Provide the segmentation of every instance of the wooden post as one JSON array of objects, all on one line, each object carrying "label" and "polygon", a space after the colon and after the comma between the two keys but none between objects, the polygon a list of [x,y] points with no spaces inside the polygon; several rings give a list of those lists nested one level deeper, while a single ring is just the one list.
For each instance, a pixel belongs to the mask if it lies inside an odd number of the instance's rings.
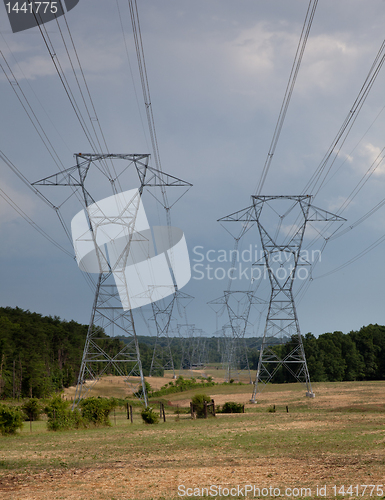
[{"label": "wooden post", "polygon": [[193,420],[193,405],[191,401],[190,403],[190,409],[191,417]]},{"label": "wooden post", "polygon": [[165,412],[164,405],[162,402],[162,409],[163,417],[163,421],[166,422]]},{"label": "wooden post", "polygon": [[214,418],[216,415],[215,410],[215,406],[214,399],[211,399],[211,401],[213,408],[213,413],[212,411]]},{"label": "wooden post", "polygon": [[207,401],[204,401],[204,418],[207,419]]},{"label": "wooden post", "polygon": [[133,423],[133,409],[131,405],[130,406],[129,408],[130,414],[131,423]]},{"label": "wooden post", "polygon": [[287,405],[286,408],[287,413],[289,413],[289,409]]},{"label": "wooden post", "polygon": [[245,405],[243,405],[242,408],[242,413],[245,413]]},{"label": "wooden post", "polygon": [[129,421],[130,417],[129,408],[129,404],[127,402],[126,406],[127,418]]},{"label": "wooden post", "polygon": [[15,371],[15,360],[13,360],[13,394],[12,392],[13,396],[12,395],[13,399],[15,399],[16,393],[16,388]]}]

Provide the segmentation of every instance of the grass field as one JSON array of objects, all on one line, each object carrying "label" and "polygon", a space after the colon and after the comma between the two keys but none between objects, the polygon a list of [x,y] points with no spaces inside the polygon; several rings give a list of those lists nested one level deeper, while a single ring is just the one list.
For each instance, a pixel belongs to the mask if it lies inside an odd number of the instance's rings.
[{"label": "grass field", "polygon": [[[121,500],[138,499],[215,498],[220,496],[234,499],[249,498],[339,498],[385,498],[385,382],[314,383],[315,399],[306,399],[304,388],[296,384],[270,385],[262,394],[257,405],[250,405],[251,385],[237,385],[213,386],[209,395],[221,406],[226,400],[246,403],[246,414],[223,415],[205,420],[191,420],[187,414],[176,416],[176,405],[187,407],[194,391],[168,395],[167,422],[152,426],[143,425],[138,412],[132,425],[121,410],[111,417],[111,427],[53,433],[46,431],[44,421],[34,422],[31,434],[28,422],[16,437],[0,437],[0,498],[14,500]],[[109,396],[118,386],[106,379],[98,389],[102,393],[104,383]],[[149,379],[155,388],[169,379]],[[274,404],[276,413],[268,411]]]}]

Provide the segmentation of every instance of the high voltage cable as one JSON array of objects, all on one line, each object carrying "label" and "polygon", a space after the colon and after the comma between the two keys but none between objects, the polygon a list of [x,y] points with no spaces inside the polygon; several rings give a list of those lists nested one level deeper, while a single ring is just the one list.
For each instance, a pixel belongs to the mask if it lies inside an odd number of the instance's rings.
[{"label": "high voltage cable", "polygon": [[116,2],[119,18],[122,33],[124,42],[126,55],[133,86],[136,101],[143,132],[144,136],[147,145],[148,147],[148,142],[147,137],[144,126],[142,114],[140,106],[134,78],[129,53],[127,41],[124,29],[122,17],[121,12],[119,5],[119,0],[116,0]]},{"label": "high voltage cable", "polygon": [[[37,18],[36,20],[37,24],[45,45],[47,49],[55,68],[67,96],[84,133],[91,147],[93,152],[97,152],[97,148],[90,132],[86,124],[79,106],[69,84],[62,67],[59,59],[55,51],[47,30],[44,24],[39,23]],[[98,142],[98,138],[96,134],[96,138]]]},{"label": "high voltage cable", "polygon": [[[259,195],[263,188],[278,142],[290,102],[303,57],[316,9],[318,4],[318,0],[310,0],[306,13],[305,19],[302,28],[295,55],[285,92],[277,122],[266,160],[262,172],[260,179],[255,189],[255,194]],[[244,235],[244,227],[239,236],[235,240],[235,247],[237,250],[239,243],[239,239]],[[227,289],[231,289],[232,280],[230,278]]]},{"label": "high voltage cable", "polygon": [[[67,20],[64,14],[64,19],[71,42],[82,77],[84,84],[94,115],[95,120],[98,125],[99,131],[107,153],[109,154],[109,150],[103,130],[92,98],[78,54]],[[77,77],[75,69],[64,38],[58,19],[56,19],[60,34],[75,78],[77,84],[93,130],[101,152],[103,149],[93,122],[94,122],[89,110],[79,81]],[[110,178],[112,177],[106,162],[105,163],[106,171]],[[116,179],[117,175],[115,168],[111,159],[110,158],[111,165],[115,175]]]},{"label": "high voltage cable", "polygon": [[0,53],[12,77],[12,81],[4,67],[0,62],[0,66],[7,80],[11,86],[15,94],[27,115],[36,131],[54,162],[60,171],[65,168],[58,154],[53,146],[31,106],[27,98],[17,80],[16,76],[15,76],[2,51]]},{"label": "high voltage cable", "polygon": [[[315,194],[317,195],[322,186],[334,163],[335,159],[339,152],[341,147],[350,131],[371,89],[385,61],[385,39],[382,43],[368,74],[357,96],[344,121],[320,164],[309,180],[301,194],[315,190],[318,183],[320,184]],[[328,170],[324,173],[329,160],[332,155],[335,151],[335,157]],[[337,150],[336,148],[341,140],[344,140]],[[347,130],[347,132],[344,138],[344,134]]]},{"label": "high voltage cable", "polygon": [[3,161],[18,177],[26,186],[46,204],[51,208],[55,210],[56,210],[57,207],[56,207],[43,195],[35,188],[34,188],[28,180],[12,162],[7,157],[1,150],[0,152],[0,157]]},{"label": "high voltage cable", "polygon": [[[60,208],[54,205],[32,185],[14,164],[9,159],[1,150],[0,153],[0,157],[3,161],[18,177],[24,184],[48,206],[55,211],[64,230],[72,245],[72,239],[68,229],[60,213]],[[0,195],[21,217],[45,238],[72,259],[74,259],[74,255],[69,252],[53,238],[50,236],[22,210],[14,200],[2,190],[0,188]],[[86,273],[82,273],[88,285],[92,289],[94,288],[95,284],[92,278]]]},{"label": "high voltage cable", "polygon": [[368,253],[379,245],[383,242],[385,241],[385,235],[383,235],[365,249],[352,258],[348,261],[334,269],[315,278],[312,279],[314,280],[319,279],[330,275],[348,266],[356,261]]},{"label": "high voltage cable", "polygon": [[265,163],[262,172],[261,177],[255,190],[255,194],[259,195],[263,188],[275,151],[280,135],[286,115],[289,105],[298,74],[309,35],[312,24],[317,6],[319,0],[310,0],[295,56],[285,93],[278,119]]},{"label": "high voltage cable", "polygon": [[[16,78],[2,52],[0,51],[1,54],[13,79],[13,83],[10,79],[3,66],[0,64],[7,79],[14,91],[19,101],[43,143],[51,157],[57,166],[59,171],[63,171],[65,167],[62,162],[52,143],[48,137],[43,127]],[[40,191],[36,189],[6,156],[3,152],[0,155],[4,162],[19,178],[29,189],[47,204],[56,211],[56,213],[63,227],[70,242],[72,243],[71,235],[59,211],[59,208],[49,201]]]},{"label": "high voltage cable", "polygon": [[[152,147],[156,166],[158,170],[162,171],[162,168],[156,132],[149,85],[144,53],[138,10],[136,0],[128,0],[129,7],[137,56],[138,65],[147,117]],[[163,200],[163,204],[166,211],[167,223],[171,227],[170,208],[167,197],[167,193],[165,187],[161,185],[161,191]]]},{"label": "high voltage cable", "polygon": [[[318,194],[325,182],[335,162],[337,157],[351,130],[364,104],[385,61],[385,39],[381,44],[368,73],[350,110],[323,159],[315,172],[311,177],[301,194],[304,194],[315,189],[319,185],[315,193],[314,197]],[[339,216],[347,208],[373,174],[385,157],[379,158],[385,150],[384,147],[377,157],[362,177],[341,206],[336,212]],[[371,209],[357,221],[344,230],[337,232],[338,228],[331,236],[325,237],[326,232],[330,229],[331,223],[327,224],[325,228],[316,236],[308,246],[315,243],[320,237],[324,238],[325,242],[321,252],[323,252],[327,242],[345,234],[357,226],[377,211],[385,202],[381,202]],[[356,260],[364,255],[381,243],[381,238],[373,244],[369,246],[366,250],[360,253]],[[325,276],[336,272],[344,267],[344,264],[326,274],[321,276]],[[329,161],[334,152],[334,157],[329,167],[325,173]],[[319,261],[312,265],[313,271]],[[310,284],[310,280],[307,286],[305,292]]]},{"label": "high voltage cable", "polygon": [[0,187],[0,195],[7,203],[9,205],[29,224],[36,230],[45,238],[62,251],[72,258],[74,258],[72,254],[59,244],[50,236],[36,223],[7,195]]}]

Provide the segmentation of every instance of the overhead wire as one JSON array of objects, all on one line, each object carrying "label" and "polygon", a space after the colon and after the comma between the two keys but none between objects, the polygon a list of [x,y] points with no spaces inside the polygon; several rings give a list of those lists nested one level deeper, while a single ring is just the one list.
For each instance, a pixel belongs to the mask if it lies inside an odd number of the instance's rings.
[{"label": "overhead wire", "polygon": [[[362,86],[355,100],[330,146],[316,170],[312,175],[302,192],[302,194],[315,191],[314,197],[318,194],[328,175],[342,146],[366,100],[383,65],[385,60],[385,39],[379,49]],[[329,161],[334,152],[334,159],[328,169],[326,170]],[[339,144],[341,140],[341,146]]]},{"label": "overhead wire", "polygon": [[30,225],[52,244],[72,258],[75,257],[63,247],[59,244],[49,235],[36,223],[22,210],[18,204],[14,201],[0,188],[0,195],[6,202],[9,205]]},{"label": "overhead wire", "polygon": [[[350,133],[384,63],[385,59],[385,39],[381,44],[372,64],[355,100],[338,132],[334,138],[327,152],[324,156],[318,167],[309,180],[302,192],[304,194],[315,190],[312,200],[317,196],[324,185],[347,138]],[[380,202],[357,221],[344,230],[340,231],[338,227],[333,233],[326,236],[330,229],[333,222],[329,222],[319,234],[308,244],[308,248],[315,243],[318,239],[323,238],[322,252],[325,250],[326,244],[353,229],[377,211],[385,203],[384,199],[384,203]],[[371,165],[336,212],[336,215],[341,215],[355,198],[384,159],[383,155],[385,148],[383,148]],[[382,241],[380,237],[375,243],[359,254],[360,257],[355,258],[353,262],[377,246]],[[306,287],[300,296],[299,301],[303,298],[311,282],[316,279],[311,276],[307,283]],[[338,271],[344,267],[344,264],[326,274],[328,275]],[[313,272],[320,259],[312,264],[312,272]],[[305,282],[296,293],[299,295],[304,288]],[[374,120],[375,122],[384,108],[384,106]],[[332,159],[328,168],[327,167],[331,157]]]},{"label": "overhead wire", "polygon": [[[82,89],[70,54],[62,31],[60,25],[58,18],[56,18],[57,25],[69,60],[82,100],[92,127],[96,140],[101,152],[103,151],[103,147],[101,143],[103,143],[107,154],[110,153],[102,127],[95,106],[83,69],[72,35],[70,28],[67,21],[66,15],[64,14],[64,20],[75,55],[82,78],[94,116],[92,117],[89,109]],[[104,161],[107,175],[112,179],[112,176],[107,164],[107,161]],[[110,160],[111,166],[115,176],[115,180],[118,176],[111,158]],[[93,122],[96,120],[101,138],[100,140]]]},{"label": "overhead wire", "polygon": [[129,69],[132,81],[133,88],[138,109],[139,116],[146,144],[148,147],[148,142],[147,135],[145,129],[141,110],[138,96],[134,77],[128,48],[128,44],[125,31],[124,29],[122,16],[121,11],[119,4],[119,0],[116,0],[117,9],[119,18],[120,25],[124,42],[126,56],[127,58]]},{"label": "overhead wire", "polygon": [[310,0],[297,48],[286,89],[271,143],[269,149],[262,172],[260,179],[255,190],[255,195],[260,195],[267,177],[279,139],[286,116],[296,81],[302,61],[303,56],[318,3],[318,0]]},{"label": "overhead wire", "polygon": [[[288,81],[277,121],[266,159],[262,171],[259,181],[254,191],[256,195],[260,195],[265,183],[275,152],[285,120],[300,68],[315,14],[318,3],[318,0],[310,0],[306,13],[296,50]],[[261,283],[259,279],[255,286],[252,279],[249,284],[248,292],[254,287],[254,294],[256,293]],[[245,231],[243,226],[239,236],[235,238],[235,250],[238,249],[239,242]],[[229,278],[228,288],[229,292],[233,281]]]}]

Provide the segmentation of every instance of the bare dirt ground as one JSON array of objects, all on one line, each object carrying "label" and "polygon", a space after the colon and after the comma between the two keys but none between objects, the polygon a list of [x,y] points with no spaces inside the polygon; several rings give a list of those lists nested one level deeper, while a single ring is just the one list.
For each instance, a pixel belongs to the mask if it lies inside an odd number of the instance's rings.
[{"label": "bare dirt ground", "polygon": [[[0,482],[0,499],[21,500],[107,500],[201,498],[211,494],[201,489],[214,487],[213,494],[220,487],[228,498],[244,498],[246,484],[257,487],[255,498],[275,498],[279,495],[284,498],[337,498],[335,494],[340,490],[340,498],[385,498],[385,382],[315,384],[316,399],[312,400],[304,397],[303,389],[295,385],[272,386],[262,396],[258,405],[249,405],[254,413],[223,415],[209,421],[191,421],[187,415],[177,423],[175,415],[168,414],[168,423],[152,427],[138,424],[135,433],[129,434],[119,428],[95,431],[83,431],[84,449],[100,440],[99,455],[92,464],[73,467],[52,467],[48,469],[3,470]],[[17,438],[7,438],[12,459],[27,458],[31,460],[38,450],[18,451]],[[246,402],[250,397],[249,393],[217,394],[213,386],[216,404],[223,404],[224,400]],[[69,456],[69,450],[52,445],[51,459]],[[269,413],[265,410],[273,404],[279,405],[280,413]],[[103,449],[120,450],[108,458],[104,458]],[[77,439],[72,432],[67,432],[69,446],[72,439]],[[189,403],[181,393],[178,404]],[[371,487],[364,492],[364,485],[375,485],[370,494]],[[53,443],[58,435],[47,434]],[[284,409],[286,404],[292,409],[288,414]],[[345,486],[345,496],[341,495],[341,486]],[[254,492],[248,491],[248,497],[252,498]],[[236,488],[232,493],[225,488]],[[160,385],[164,385],[164,379],[159,380]],[[2,455],[0,464],[6,459]]]},{"label": "bare dirt ground", "polygon": [[[375,464],[383,459],[383,455],[367,453],[363,456],[321,456],[310,461],[304,458],[263,458],[247,459],[237,458],[230,460],[200,457],[200,464],[194,463],[196,457],[185,456],[184,458],[166,457],[154,457],[150,463],[146,460],[137,459],[101,465],[91,469],[86,468],[63,471],[44,472],[33,476],[11,476],[4,479],[0,498],[16,500],[48,500],[65,499],[72,500],[177,498],[182,486],[186,488],[203,488],[212,486],[227,488],[249,485],[255,485],[260,488],[280,488],[281,494],[288,488],[309,488],[314,499],[317,486],[327,485],[327,491],[333,494],[333,485],[380,484],[384,483],[383,460],[382,468]],[[364,467],[367,462],[372,463],[371,467]]]}]

